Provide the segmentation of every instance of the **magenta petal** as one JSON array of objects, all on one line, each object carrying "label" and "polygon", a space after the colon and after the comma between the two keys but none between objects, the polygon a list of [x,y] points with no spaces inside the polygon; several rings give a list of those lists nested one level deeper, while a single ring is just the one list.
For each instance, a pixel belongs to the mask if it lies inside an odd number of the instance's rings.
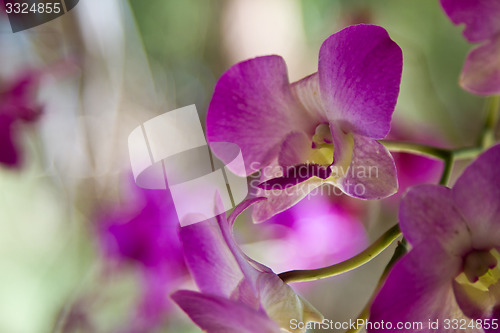
[{"label": "magenta petal", "polygon": [[468,223],[472,237],[473,246],[480,246],[479,248],[500,247],[500,170],[498,166],[500,165],[500,145],[496,145],[482,154],[471,164],[467,168],[459,178],[453,188],[453,198],[457,207]]},{"label": "magenta petal", "polygon": [[400,206],[399,217],[402,232],[410,243],[414,246],[425,243],[427,239],[435,239],[439,241],[442,247],[450,252],[460,256],[470,249],[470,236],[465,222],[454,206],[452,196],[451,190],[443,186],[429,185],[419,185],[410,189],[404,197]]},{"label": "magenta petal", "polygon": [[233,291],[244,277],[238,264],[227,245],[215,218],[186,226],[181,228],[180,234],[184,250],[186,262],[196,283],[202,292],[222,296],[229,297]]},{"label": "magenta petal", "polygon": [[[185,257],[188,266],[201,292],[227,297],[234,297],[233,293],[238,289],[243,290],[248,287],[251,292],[246,294],[245,299],[239,299],[250,306],[258,308],[258,293],[256,283],[260,272],[248,262],[247,258],[238,247],[233,238],[229,223],[226,219],[224,213],[214,218],[190,225],[181,228],[180,234],[184,249]],[[252,203],[262,199],[255,199],[248,203]],[[235,217],[231,217],[233,222]]]},{"label": "magenta petal", "polygon": [[351,132],[378,139],[385,137],[389,131],[391,118],[395,107],[399,91],[402,69],[402,52],[398,45],[391,40],[385,29],[372,25],[359,25],[346,28],[328,38],[321,47],[319,58],[319,77],[321,93],[328,119],[338,124],[345,132]]},{"label": "magenta petal", "polygon": [[291,207],[304,198],[312,191],[319,187],[324,181],[316,177],[313,177],[294,186],[283,188],[279,186],[271,190],[260,190],[257,195],[266,197],[267,200],[256,204],[253,209],[252,216],[255,223],[260,223],[269,219],[273,216]]},{"label": "magenta petal", "polygon": [[492,0],[441,0],[441,4],[444,10],[451,20],[456,25],[465,24],[465,29],[463,33],[466,38],[469,42],[478,42],[492,37],[500,32],[500,2]]},{"label": "magenta petal", "polygon": [[[412,250],[396,264],[390,273],[384,285],[375,299],[370,312],[370,322],[392,322],[393,329],[368,329],[368,333],[381,332],[455,332],[451,330],[447,331],[442,328],[444,319],[461,319],[462,313],[455,301],[451,282],[461,267],[461,259],[450,255],[439,249],[439,245],[428,243]],[[423,322],[423,331],[416,328],[410,329],[394,329],[398,322]],[[429,320],[433,321],[439,320],[439,330],[433,330],[428,327]],[[468,332],[482,332],[473,330]]]},{"label": "magenta petal", "polygon": [[232,227],[237,217],[244,211],[252,205],[260,201],[266,200],[266,198],[264,197],[257,197],[255,198],[247,199],[236,206],[235,208],[228,218],[228,222],[230,227]]},{"label": "magenta petal", "polygon": [[310,136],[303,132],[290,132],[284,139],[281,145],[278,161],[279,165],[284,167],[296,165],[306,163],[308,159],[311,155],[313,150],[312,147],[312,140]]},{"label": "magenta petal", "polygon": [[[249,60],[235,65],[222,75],[217,84],[207,114],[207,138],[209,142],[229,142],[237,144],[242,150],[244,161],[251,161],[245,166],[248,174],[252,173],[271,162],[278,154],[281,143],[288,133],[295,130],[313,131],[316,124],[310,114],[303,110],[292,95],[288,78],[286,64],[280,56],[267,56]],[[223,150],[215,151],[219,158],[225,162],[229,162],[233,156],[227,156]]]},{"label": "magenta petal", "polygon": [[208,333],[279,333],[280,329],[272,320],[263,313],[252,309],[241,303],[235,302],[225,298],[216,296],[203,294],[191,291],[183,290],[175,293],[171,296],[176,303],[181,307],[198,326]]},{"label": "magenta petal", "polygon": [[325,110],[323,101],[321,96],[319,82],[319,76],[317,72],[291,84],[291,89],[292,93],[298,102],[302,105],[304,110],[311,114],[312,118],[316,119],[318,124],[323,123],[327,123],[328,121]]},{"label": "magenta petal", "polygon": [[[500,36],[488,41],[484,44],[472,50],[467,56],[465,64],[460,77],[460,85],[466,90],[472,93],[480,95],[491,95],[500,93]],[[496,19],[500,22],[500,18]]]},{"label": "magenta petal", "polygon": [[[497,323],[499,323],[500,321],[500,305],[498,305],[494,308],[492,316],[490,316],[490,324],[494,318]],[[494,328],[490,326],[490,328],[483,331],[486,333],[498,333],[500,330],[499,326]]]},{"label": "magenta petal", "polygon": [[15,144],[13,136],[15,135],[13,127],[14,125],[12,119],[9,117],[0,115],[0,163],[10,167],[14,167],[19,166],[20,163],[19,154]]},{"label": "magenta petal", "polygon": [[353,135],[354,142],[352,150],[352,159],[348,170],[344,170],[340,167],[334,169],[333,174],[341,175],[345,172],[345,177],[341,179],[337,185],[345,193],[353,197],[365,199],[378,199],[387,197],[397,192],[398,185],[397,181],[395,164],[389,152],[385,147],[375,140],[357,135]]},{"label": "magenta petal", "polygon": [[455,296],[457,303],[464,314],[471,318],[479,319],[487,317],[487,314],[491,313],[491,309],[495,304],[495,300],[493,296],[487,291],[483,291],[478,289],[473,286],[466,284],[460,284],[453,280],[453,287]]}]

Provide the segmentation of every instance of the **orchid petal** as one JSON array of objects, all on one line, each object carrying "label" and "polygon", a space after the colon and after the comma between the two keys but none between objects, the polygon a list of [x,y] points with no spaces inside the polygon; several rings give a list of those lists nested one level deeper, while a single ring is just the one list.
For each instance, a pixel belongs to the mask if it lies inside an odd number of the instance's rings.
[{"label": "orchid petal", "polygon": [[312,150],[313,152],[311,137],[303,132],[290,132],[285,138],[282,143],[279,155],[278,160],[279,165],[284,167],[297,165],[307,163],[309,158],[312,154]]},{"label": "orchid petal", "polygon": [[484,318],[495,304],[495,300],[493,296],[487,291],[483,291],[478,289],[471,285],[467,284],[461,284],[453,280],[453,288],[456,300],[460,307],[463,313],[470,318]]},{"label": "orchid petal", "polygon": [[[407,329],[397,329],[398,332],[435,332],[427,324],[439,320],[439,332],[460,332],[460,330],[444,330],[442,326],[444,319],[467,319],[463,314],[455,301],[451,281],[461,268],[461,259],[450,255],[439,249],[438,243],[428,243],[423,246],[414,249],[396,263],[379,293],[375,299],[371,308],[369,321],[373,323],[385,321],[384,329],[368,329],[368,333],[383,332],[394,332],[398,323],[411,323],[420,322],[424,326],[420,328],[414,327]],[[483,332],[480,330],[471,330],[470,332]],[[393,326],[389,329],[389,322]]]},{"label": "orchid petal", "polygon": [[438,186],[437,185],[419,185],[411,188],[403,198],[400,208],[399,217],[402,232],[408,240],[414,246],[425,243],[427,239],[435,239],[439,241],[443,249],[456,255],[461,256],[470,249],[470,236],[465,222],[455,207],[453,203],[451,190],[443,186]]},{"label": "orchid petal", "polygon": [[248,307],[241,303],[233,301],[223,297],[199,293],[185,290],[182,290],[175,293],[171,296],[176,303],[181,307],[198,326],[208,333],[279,333],[280,329],[265,313],[259,312]]},{"label": "orchid petal", "polygon": [[257,197],[255,198],[247,199],[236,206],[235,208],[228,218],[228,222],[231,227],[233,226],[234,222],[238,216],[252,205],[260,201],[266,200],[266,198],[264,197]]},{"label": "orchid petal", "polygon": [[[280,56],[266,56],[249,60],[235,65],[222,75],[217,84],[207,114],[207,138],[209,142],[228,142],[235,143],[241,148],[244,160],[253,162],[245,166],[247,174],[251,174],[269,163],[277,156],[281,143],[288,133],[294,130],[304,130],[311,133],[314,129],[315,122],[309,114],[303,110],[292,95],[288,78],[286,64]],[[215,151],[216,155],[223,161],[227,163],[232,159],[221,149]]]},{"label": "orchid petal", "polygon": [[491,95],[500,93],[500,36],[499,36],[472,50],[467,56],[464,67],[461,74],[460,81],[460,85],[466,90],[472,93],[480,95]]},{"label": "orchid petal", "polygon": [[256,204],[253,209],[252,216],[254,222],[259,223],[263,222],[275,215],[291,207],[304,198],[312,191],[323,184],[325,181],[317,177],[313,177],[294,186],[283,188],[279,187],[269,190],[260,190],[257,194],[257,196],[263,196],[267,198],[267,200]]},{"label": "orchid petal", "polygon": [[291,84],[291,89],[292,93],[296,99],[303,107],[303,109],[310,113],[312,118],[317,120],[317,124],[323,123],[327,123],[328,121],[321,94],[319,82],[319,77],[318,73],[314,73],[298,81]]},{"label": "orchid petal", "polygon": [[235,258],[226,243],[217,222],[215,218],[190,225],[181,228],[180,233],[185,255],[186,262],[196,283],[202,292],[222,296],[229,297],[233,291],[244,277]]},{"label": "orchid petal", "polygon": [[340,177],[336,184],[343,192],[353,197],[365,199],[379,199],[387,197],[397,192],[398,187],[395,164],[393,159],[388,150],[378,142],[369,138],[357,135],[353,135],[352,157],[351,162],[347,170],[342,166],[333,166],[334,170],[332,174]]},{"label": "orchid petal", "polygon": [[500,164],[500,145],[496,145],[482,154],[471,164],[466,169],[456,182],[452,190],[454,201],[460,212],[466,220],[472,235],[472,246],[476,248],[488,248],[500,246],[500,170],[498,167]]},{"label": "orchid petal", "polygon": [[328,38],[321,47],[319,58],[319,81],[321,94],[328,119],[332,122],[336,123],[346,132],[351,132],[377,139],[385,137],[389,131],[391,118],[395,107],[399,91],[402,69],[402,52],[398,45],[391,40],[385,29],[372,25],[358,25],[346,28]]},{"label": "orchid petal", "polygon": [[492,37],[500,32],[500,5],[499,1],[481,0],[441,0],[441,5],[448,16],[455,25],[465,24],[465,29],[463,33],[466,39],[470,42],[479,42]]}]

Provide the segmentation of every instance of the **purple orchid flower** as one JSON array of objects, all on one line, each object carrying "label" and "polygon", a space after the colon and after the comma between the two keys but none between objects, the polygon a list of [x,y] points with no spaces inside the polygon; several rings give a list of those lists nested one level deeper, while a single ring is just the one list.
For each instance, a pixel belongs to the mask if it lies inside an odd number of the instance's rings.
[{"label": "purple orchid flower", "polygon": [[[320,49],[318,72],[292,84],[288,81],[286,65],[280,56],[267,56],[255,58],[235,65],[222,75],[217,84],[207,114],[207,137],[209,142],[235,142],[242,150],[247,175],[261,170],[261,183],[258,195],[268,197],[267,201],[257,204],[254,208],[253,217],[256,222],[261,222],[290,207],[306,196],[311,190],[325,183],[335,185],[348,195],[364,199],[378,199],[393,195],[397,190],[397,180],[394,162],[388,150],[375,140],[385,137],[390,128],[390,123],[398,95],[402,69],[402,54],[400,49],[383,28],[372,25],[356,25],[344,29],[326,39]],[[227,163],[230,159],[229,154],[221,150],[215,150],[216,155]],[[377,171],[368,175],[368,170]]]},{"label": "purple orchid flower", "polygon": [[320,321],[324,318],[314,307],[296,293],[267,267],[252,260],[243,253],[234,241],[231,228],[237,215],[252,203],[263,198],[258,198],[241,203],[227,220],[223,214],[211,219],[183,227],[181,231],[181,235],[186,261],[200,292],[184,290],[178,291],[171,296],[174,300],[190,317],[198,326],[208,333],[232,332],[239,333],[297,332],[305,332],[305,329],[292,329],[290,323],[293,318],[299,322]]},{"label": "purple orchid flower", "polygon": [[472,93],[480,95],[500,94],[500,2],[493,0],[441,0],[441,4],[446,14],[455,25],[465,24],[464,36],[469,43],[482,43],[470,52],[467,57],[460,78],[460,85],[466,90]]},{"label": "purple orchid flower", "polygon": [[41,106],[36,103],[33,96],[38,84],[39,72],[28,72],[12,81],[0,86],[0,163],[11,168],[19,168],[22,163],[19,148],[19,123],[30,123],[36,121],[39,117],[42,110]]},{"label": "purple orchid flower", "polygon": [[181,285],[186,279],[187,273],[178,232],[179,224],[174,205],[170,194],[164,190],[151,190],[141,189],[134,186],[137,190],[131,193],[134,197],[126,206],[114,207],[109,207],[101,213],[98,219],[99,235],[101,246],[109,263],[116,263],[137,269],[141,273],[142,285],[141,298],[129,323],[125,332],[148,332],[156,330],[172,308],[173,304],[167,295]]},{"label": "purple orchid flower", "polygon": [[[433,185],[421,185],[412,188],[403,199],[400,210],[400,218],[401,230],[412,247],[411,251],[395,265],[372,306],[370,321],[391,323],[393,329],[369,329],[368,332],[393,332],[398,322],[420,322],[424,325],[419,332],[466,332],[456,327],[465,327],[467,332],[498,332],[500,324],[500,270],[498,266],[500,245],[500,168],[500,144],[485,152],[465,170],[451,189],[443,186]],[[430,323],[434,323],[438,321],[439,327],[429,327]],[[414,330],[396,330],[400,332],[414,332]]]}]

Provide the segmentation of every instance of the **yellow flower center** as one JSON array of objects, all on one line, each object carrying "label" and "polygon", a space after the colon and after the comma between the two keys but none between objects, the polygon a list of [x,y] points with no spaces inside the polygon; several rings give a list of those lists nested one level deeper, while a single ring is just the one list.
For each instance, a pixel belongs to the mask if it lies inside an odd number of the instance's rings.
[{"label": "yellow flower center", "polygon": [[312,149],[307,162],[309,164],[316,164],[322,166],[331,166],[332,174],[327,179],[334,182],[339,178],[343,177],[348,171],[352,159],[353,137],[351,133],[345,133],[339,128],[335,128],[334,130],[338,131],[338,136],[342,143],[342,152],[334,162],[334,154],[335,150],[330,127],[328,124],[321,124],[316,127],[315,133],[312,138]]},{"label": "yellow flower center", "polygon": [[309,163],[327,166],[333,163],[334,148],[332,135],[328,124],[320,124],[316,129],[315,133],[312,139],[313,143],[312,144],[313,151],[309,157]]}]

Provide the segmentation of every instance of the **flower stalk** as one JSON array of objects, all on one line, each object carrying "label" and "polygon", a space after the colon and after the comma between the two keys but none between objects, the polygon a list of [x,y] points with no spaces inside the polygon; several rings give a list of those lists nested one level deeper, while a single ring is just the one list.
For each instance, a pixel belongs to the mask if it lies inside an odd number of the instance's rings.
[{"label": "flower stalk", "polygon": [[[384,270],[370,299],[360,313],[357,318],[356,323],[358,319],[364,320],[368,319],[370,312],[370,308],[374,300],[380,289],[384,283],[389,273],[393,266],[402,256],[408,252],[408,244],[404,236],[398,244],[393,255]],[[359,325],[354,329],[350,329],[345,332],[347,333],[356,333],[360,332],[363,328],[363,326]]]},{"label": "flower stalk", "polygon": [[500,105],[500,95],[496,95],[491,97],[487,99],[486,106],[486,110],[487,114],[482,133],[480,140],[481,140],[480,145],[483,149],[486,149],[493,145],[495,141],[495,129],[499,119]]},{"label": "flower stalk", "polygon": [[317,269],[307,270],[295,270],[284,272],[278,275],[285,283],[312,281],[334,276],[350,271],[363,265],[372,260],[391,244],[396,239],[402,234],[398,224],[397,224],[388,230],[371,245],[366,249],[357,255],[349,259],[339,263],[329,266]]},{"label": "flower stalk", "polygon": [[448,158],[453,153],[448,149],[442,148],[426,145],[409,142],[398,141],[388,140],[380,140],[379,142],[392,152],[397,152],[410,153],[423,156],[444,160]]}]

